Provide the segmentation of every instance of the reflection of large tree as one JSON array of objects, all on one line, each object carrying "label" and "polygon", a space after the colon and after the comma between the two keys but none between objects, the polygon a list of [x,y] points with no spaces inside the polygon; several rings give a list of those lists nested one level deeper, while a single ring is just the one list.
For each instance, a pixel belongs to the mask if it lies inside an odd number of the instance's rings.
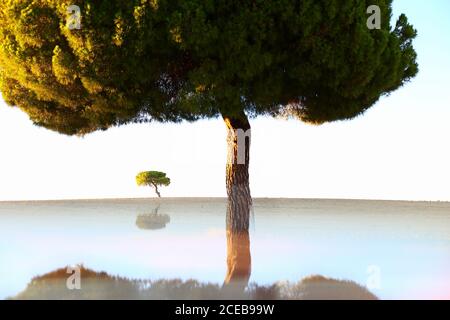
[{"label": "reflection of large tree", "polygon": [[[81,266],[81,290],[68,290],[67,285],[67,280],[70,276],[67,272],[67,268],[62,268],[38,277],[33,278],[25,290],[17,295],[14,299],[202,299],[262,299],[266,300],[277,299],[357,299],[372,300],[378,298],[365,288],[352,281],[344,281],[326,278],[321,276],[311,276],[294,283],[283,282],[267,286],[260,286],[254,283],[249,285],[249,280],[251,272],[251,262],[250,239],[248,230],[238,232],[231,225],[227,223],[227,273],[223,285],[202,282],[195,280],[183,281],[179,279],[135,280],[110,275],[104,272],[98,272]],[[158,215],[159,206],[149,215]]]},{"label": "reflection of large tree", "polygon": [[239,287],[244,288],[247,286],[251,271],[251,260],[249,231],[235,232],[228,228],[227,233],[227,272],[224,283],[227,286],[233,285]]},{"label": "reflection of large tree", "polygon": [[270,286],[260,286],[253,284],[245,291],[239,290],[231,291],[217,284],[205,283],[194,280],[183,281],[178,279],[140,280],[133,280],[120,277],[112,276],[104,272],[98,272],[85,268],[81,268],[81,290],[68,290],[66,284],[68,275],[65,267],[40,276],[33,278],[25,290],[17,295],[14,299],[125,299],[227,299],[231,298],[238,299],[357,299],[373,300],[377,298],[366,289],[351,281],[341,281],[325,278],[320,276],[310,277],[296,283],[277,283]]}]

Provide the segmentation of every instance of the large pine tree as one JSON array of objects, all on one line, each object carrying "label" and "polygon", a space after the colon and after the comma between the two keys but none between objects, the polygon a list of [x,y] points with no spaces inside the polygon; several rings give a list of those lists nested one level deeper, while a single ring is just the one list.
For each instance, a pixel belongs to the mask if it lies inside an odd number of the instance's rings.
[{"label": "large pine tree", "polygon": [[[403,15],[399,17],[395,26],[391,26],[392,0],[179,0],[5,0],[0,2],[0,89],[6,102],[26,112],[35,124],[69,135],[80,135],[132,122],[173,122],[206,118],[222,117],[229,130],[228,140],[229,152],[226,175],[226,182],[229,201],[227,215],[228,228],[237,231],[247,231],[251,202],[248,171],[250,138],[248,134],[250,118],[260,115],[289,115],[313,124],[353,118],[369,108],[382,96],[400,87],[417,74],[416,54],[411,44],[416,32]],[[381,10],[381,29],[370,29],[367,25],[369,5],[377,5]],[[79,5],[81,16],[81,29],[68,28],[68,19],[73,19],[67,11],[70,5]],[[239,133],[246,135],[244,152],[238,150]]]}]

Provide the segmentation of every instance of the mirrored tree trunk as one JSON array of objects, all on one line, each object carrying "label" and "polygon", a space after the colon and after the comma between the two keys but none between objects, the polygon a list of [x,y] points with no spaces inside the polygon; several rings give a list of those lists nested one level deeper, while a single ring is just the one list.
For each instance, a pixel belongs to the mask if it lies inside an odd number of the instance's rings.
[{"label": "mirrored tree trunk", "polygon": [[249,233],[248,231],[238,232],[234,232],[230,230],[227,230],[227,273],[224,282],[225,286],[229,286],[243,290],[248,284],[251,273],[251,263],[250,242]]}]

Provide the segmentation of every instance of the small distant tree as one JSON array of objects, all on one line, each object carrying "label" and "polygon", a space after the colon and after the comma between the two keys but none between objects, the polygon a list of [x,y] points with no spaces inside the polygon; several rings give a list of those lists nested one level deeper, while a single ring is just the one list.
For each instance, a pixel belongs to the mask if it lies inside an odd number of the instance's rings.
[{"label": "small distant tree", "polygon": [[138,186],[149,186],[154,187],[155,191],[159,198],[161,195],[158,189],[158,186],[166,186],[170,185],[170,178],[168,178],[164,172],[152,171],[147,171],[143,172],[140,172],[136,177],[136,182]]}]

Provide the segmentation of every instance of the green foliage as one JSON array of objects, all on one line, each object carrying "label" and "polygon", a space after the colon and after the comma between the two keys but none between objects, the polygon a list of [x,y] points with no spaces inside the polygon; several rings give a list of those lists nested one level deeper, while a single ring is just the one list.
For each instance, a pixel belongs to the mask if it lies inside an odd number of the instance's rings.
[{"label": "green foliage", "polygon": [[152,171],[146,171],[144,172],[140,172],[136,177],[136,182],[138,186],[166,186],[170,185],[170,178],[168,178],[164,172]]},{"label": "green foliage", "polygon": [[[246,113],[252,116],[289,114],[311,123],[320,123],[355,117],[369,108],[383,95],[395,90],[416,75],[418,68],[412,42],[417,33],[402,14],[394,27],[390,27],[392,0],[281,0],[275,1],[253,0],[187,0],[179,1],[159,0],[5,0],[0,3],[0,90],[8,103],[25,111],[35,124],[67,134],[83,134],[130,122],[197,120],[222,115],[231,116]],[[368,6],[375,4],[381,8],[383,27],[379,30],[369,30],[366,25]],[[81,30],[68,30],[66,9],[70,4],[81,7]]]}]

